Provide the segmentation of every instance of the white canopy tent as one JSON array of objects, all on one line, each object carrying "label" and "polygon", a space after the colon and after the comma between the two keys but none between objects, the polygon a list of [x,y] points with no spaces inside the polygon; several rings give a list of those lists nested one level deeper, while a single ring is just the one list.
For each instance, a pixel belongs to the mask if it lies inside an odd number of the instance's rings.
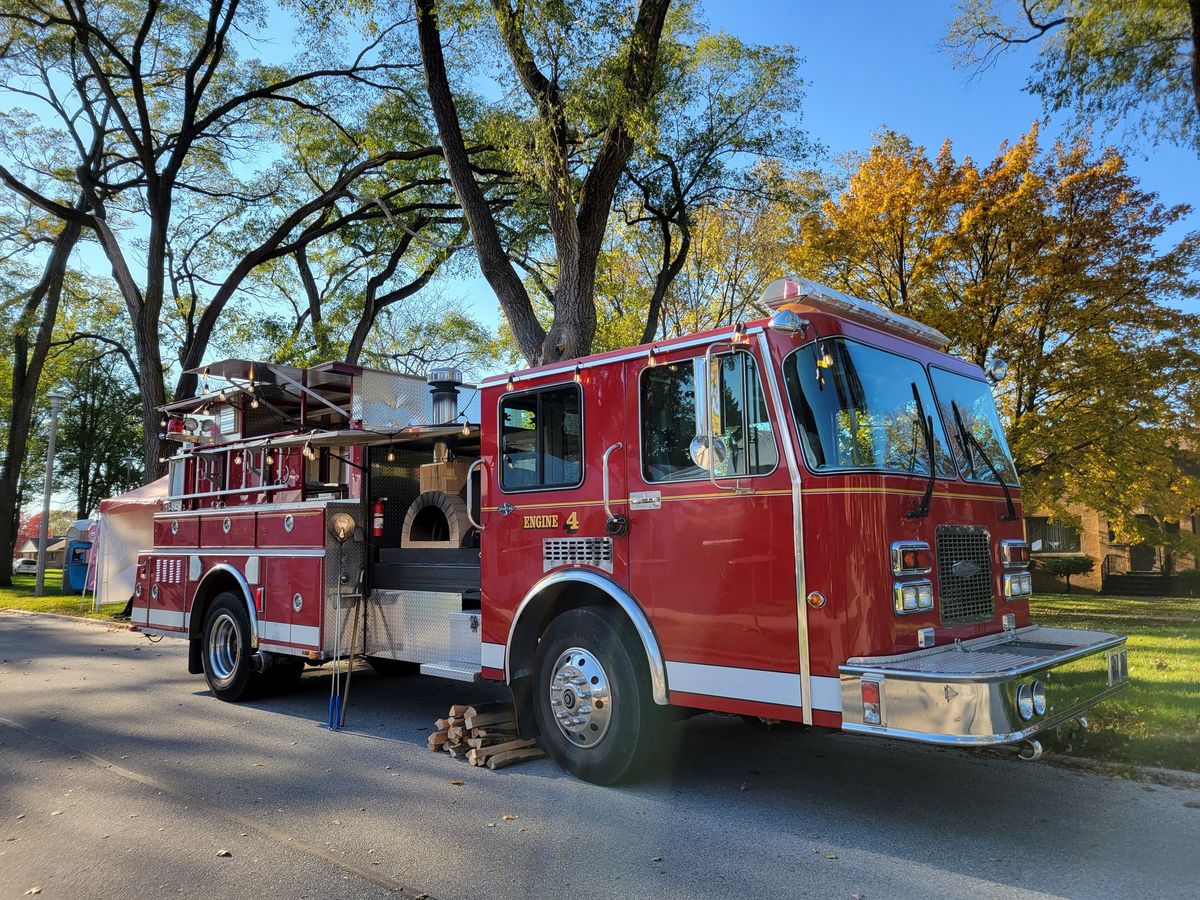
[{"label": "white canopy tent", "polygon": [[99,514],[98,551],[96,555],[95,606],[112,603],[127,603],[134,590],[138,554],[153,547],[153,515],[160,507],[160,502],[168,493],[168,477],[164,477],[121,495],[101,501]]}]

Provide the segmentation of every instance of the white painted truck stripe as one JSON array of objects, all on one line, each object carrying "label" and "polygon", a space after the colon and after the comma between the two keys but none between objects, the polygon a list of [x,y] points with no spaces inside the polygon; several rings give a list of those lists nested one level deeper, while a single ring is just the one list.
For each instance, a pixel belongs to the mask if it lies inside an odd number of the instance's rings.
[{"label": "white painted truck stripe", "polygon": [[307,646],[316,647],[320,645],[320,639],[321,635],[320,628],[316,626],[303,626],[294,624],[290,626],[291,630],[291,635],[290,642],[296,644],[301,644]]},{"label": "white painted truck stripe", "polygon": [[150,609],[148,617],[148,624],[152,626],[172,628],[181,628],[185,627],[185,615],[182,611],[162,610]]},{"label": "white painted truck stripe", "polygon": [[291,641],[290,631],[292,626],[288,623],[282,623],[260,620],[258,623],[258,632],[260,639],[287,643]]},{"label": "white painted truck stripe", "polygon": [[481,666],[486,668],[503,669],[505,657],[505,648],[503,644],[485,642],[481,644]]},{"label": "white painted truck stripe", "polygon": [[759,670],[667,661],[666,666],[669,690],[712,696],[797,707],[801,707],[800,677],[798,673]]},{"label": "white painted truck stripe", "polygon": [[812,694],[812,707],[826,711],[841,712],[842,708],[841,689],[840,679],[836,677],[814,675],[810,678]]},{"label": "white painted truck stripe", "polygon": [[[759,670],[667,661],[668,689],[675,691],[796,707],[800,707],[800,676],[796,673]],[[838,712],[842,710],[840,680],[836,677],[812,676],[812,706],[816,709]]]}]

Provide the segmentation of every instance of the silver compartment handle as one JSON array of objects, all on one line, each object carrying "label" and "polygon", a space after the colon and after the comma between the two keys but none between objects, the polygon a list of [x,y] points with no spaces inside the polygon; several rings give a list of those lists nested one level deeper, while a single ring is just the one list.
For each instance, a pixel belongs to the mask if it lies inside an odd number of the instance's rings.
[{"label": "silver compartment handle", "polygon": [[469,524],[480,532],[484,531],[484,527],[481,523],[476,522],[472,514],[473,499],[472,484],[472,477],[476,469],[484,465],[484,460],[480,458],[470,464],[467,472],[466,485],[466,512]]}]

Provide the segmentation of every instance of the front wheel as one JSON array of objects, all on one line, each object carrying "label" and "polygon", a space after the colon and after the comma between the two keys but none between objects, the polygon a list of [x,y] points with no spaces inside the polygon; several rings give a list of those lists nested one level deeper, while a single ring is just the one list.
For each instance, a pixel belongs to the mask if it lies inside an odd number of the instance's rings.
[{"label": "front wheel", "polygon": [[244,603],[239,596],[230,591],[217,596],[207,614],[204,629],[202,655],[204,674],[211,691],[219,699],[232,702],[247,696],[257,685],[259,678],[252,668],[249,620]]},{"label": "front wheel", "polygon": [[662,719],[652,699],[645,655],[639,642],[622,615],[604,607],[586,607],[564,613],[553,620],[539,643],[534,672],[534,710],[542,744],[552,758],[575,776],[592,783],[612,784],[634,775],[646,760],[659,735]]}]

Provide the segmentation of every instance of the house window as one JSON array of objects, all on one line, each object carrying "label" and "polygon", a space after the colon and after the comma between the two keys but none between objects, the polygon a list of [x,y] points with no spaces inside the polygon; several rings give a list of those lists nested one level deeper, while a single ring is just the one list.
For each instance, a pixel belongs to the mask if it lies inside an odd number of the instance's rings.
[{"label": "house window", "polygon": [[1051,523],[1047,517],[1027,517],[1025,521],[1027,538],[1032,553],[1078,553],[1081,549],[1080,533],[1075,529]]},{"label": "house window", "polygon": [[[649,483],[707,479],[708,471],[694,462],[689,451],[693,438],[706,432],[703,359],[695,359],[643,369],[640,388],[642,463],[643,477]],[[718,389],[708,411],[714,436],[722,438],[727,449],[726,458],[716,466],[715,474],[721,477],[752,476],[770,473],[778,463],[778,451],[753,355],[743,352],[722,354],[712,361]],[[702,387],[697,392],[697,379]]]},{"label": "house window", "polygon": [[545,488],[576,486],[582,483],[582,409],[581,390],[576,384],[506,397],[500,405],[501,431],[501,488],[507,491],[535,490]]}]

